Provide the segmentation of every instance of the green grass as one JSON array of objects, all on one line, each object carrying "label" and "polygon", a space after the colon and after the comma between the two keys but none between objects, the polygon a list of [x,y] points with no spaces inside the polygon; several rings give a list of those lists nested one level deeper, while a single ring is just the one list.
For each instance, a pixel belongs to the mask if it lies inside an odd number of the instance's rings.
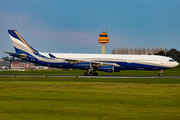
[{"label": "green grass", "polygon": [[[45,78],[41,77],[17,77],[13,78],[9,77],[0,77],[0,120],[22,120],[26,119],[33,120],[51,120],[49,119],[57,120],[61,119],[76,120],[108,120],[131,119],[140,119],[144,120],[151,119],[170,119],[175,120],[180,119],[180,79],[176,78],[72,78],[53,78],[49,77]],[[21,75],[82,75],[86,71],[80,70],[63,71],[57,70],[31,70],[29,71],[0,71],[0,74]],[[160,71],[138,71],[132,70],[126,71],[110,73],[102,72],[98,71],[99,75],[104,76],[156,76]],[[168,70],[164,70],[163,75],[166,76],[180,76],[180,66]]]},{"label": "green grass", "polygon": [[119,78],[54,78],[46,77],[48,78],[38,77],[18,77],[14,78],[8,77],[0,77],[0,120],[22,120],[26,119],[31,120],[60,120],[64,119],[73,120],[108,120],[131,119],[154,119],[159,120],[170,119],[175,120],[180,119],[180,79],[164,78]]},{"label": "green grass", "polygon": [[[73,70],[67,71],[53,70],[49,71],[51,70],[30,70],[28,71],[0,71],[0,74],[3,75],[75,75],[73,76],[78,75],[78,76],[83,75],[84,72],[87,72],[84,70]],[[123,70],[120,72],[114,72],[110,73],[106,72],[97,71],[100,77],[101,76],[158,76],[159,71],[155,71],[139,70]],[[164,70],[163,72],[163,76],[180,76],[180,65],[177,67],[172,69]]]}]

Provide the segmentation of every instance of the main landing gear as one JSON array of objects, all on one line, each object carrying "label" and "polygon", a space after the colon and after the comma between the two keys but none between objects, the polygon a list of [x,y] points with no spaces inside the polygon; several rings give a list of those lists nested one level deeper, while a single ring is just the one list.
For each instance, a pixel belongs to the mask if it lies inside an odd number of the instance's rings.
[{"label": "main landing gear", "polygon": [[94,68],[90,68],[92,69],[88,69],[87,72],[84,73],[84,76],[98,76],[98,74],[95,70],[97,69]]},{"label": "main landing gear", "polygon": [[98,73],[96,72],[88,72],[90,73],[86,72],[85,71],[84,76],[98,76]]},{"label": "main landing gear", "polygon": [[160,70],[159,74],[158,74],[161,78],[163,71],[164,70]]},{"label": "main landing gear", "polygon": [[92,72],[87,73],[89,72],[85,72],[84,75],[85,76],[98,76],[98,73],[94,71],[93,72],[91,71]]}]

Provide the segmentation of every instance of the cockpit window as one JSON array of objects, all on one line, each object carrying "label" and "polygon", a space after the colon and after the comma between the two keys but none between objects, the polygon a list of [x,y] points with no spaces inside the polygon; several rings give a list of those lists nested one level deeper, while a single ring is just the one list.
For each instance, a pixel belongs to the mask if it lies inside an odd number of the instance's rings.
[{"label": "cockpit window", "polygon": [[174,62],[176,60],[170,59],[169,62]]}]

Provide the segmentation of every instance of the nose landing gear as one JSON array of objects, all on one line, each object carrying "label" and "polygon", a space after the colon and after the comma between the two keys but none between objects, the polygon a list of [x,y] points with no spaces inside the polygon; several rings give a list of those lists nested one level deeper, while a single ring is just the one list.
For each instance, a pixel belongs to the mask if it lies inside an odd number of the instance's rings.
[{"label": "nose landing gear", "polygon": [[158,74],[161,78],[163,71],[164,70],[160,70],[159,74]]}]

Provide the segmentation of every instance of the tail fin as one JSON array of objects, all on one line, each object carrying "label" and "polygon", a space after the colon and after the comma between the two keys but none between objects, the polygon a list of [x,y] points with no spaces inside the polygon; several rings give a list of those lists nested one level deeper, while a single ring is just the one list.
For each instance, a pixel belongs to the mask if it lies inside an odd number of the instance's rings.
[{"label": "tail fin", "polygon": [[34,54],[38,53],[38,51],[32,48],[20,35],[16,30],[8,30],[8,32],[12,41],[14,47],[16,51],[16,53],[30,53],[28,54],[34,53]]}]

